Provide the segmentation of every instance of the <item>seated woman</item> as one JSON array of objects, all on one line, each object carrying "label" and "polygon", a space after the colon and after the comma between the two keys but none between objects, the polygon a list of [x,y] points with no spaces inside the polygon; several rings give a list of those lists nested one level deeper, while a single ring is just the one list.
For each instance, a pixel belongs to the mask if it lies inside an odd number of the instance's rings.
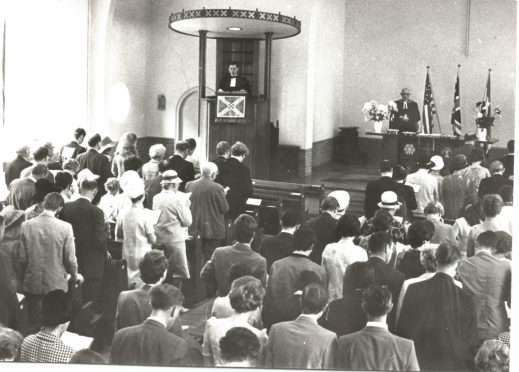
[{"label": "seated woman", "polygon": [[420,258],[420,252],[425,248],[429,247],[436,248],[438,244],[431,244],[430,242],[435,230],[433,223],[427,220],[419,220],[413,222],[409,228],[407,238],[408,236],[408,242],[412,249],[401,252],[397,258],[396,264],[396,268],[405,275],[405,279],[414,278],[422,275],[425,271],[424,267],[421,263]]},{"label": "seated woman", "polygon": [[218,319],[214,317],[208,319],[205,328],[203,342],[203,350],[204,364],[207,366],[221,366],[225,363],[221,356],[220,343],[220,339],[225,336],[228,330],[235,327],[243,327],[252,331],[260,340],[263,351],[267,341],[266,329],[261,331],[249,324],[249,319],[259,308],[262,303],[265,292],[260,280],[250,276],[245,276],[234,281],[229,296],[231,304],[234,310],[234,314],[227,318],[222,318]]}]

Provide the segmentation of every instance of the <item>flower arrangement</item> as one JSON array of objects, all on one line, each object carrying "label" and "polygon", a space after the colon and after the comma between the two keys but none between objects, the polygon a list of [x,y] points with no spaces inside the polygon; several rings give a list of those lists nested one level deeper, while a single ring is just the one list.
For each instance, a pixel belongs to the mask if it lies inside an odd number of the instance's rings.
[{"label": "flower arrangement", "polygon": [[501,110],[499,106],[496,106],[490,113],[489,111],[491,108],[491,103],[487,101],[481,101],[476,103],[476,126],[481,129],[488,129],[495,124],[494,123],[496,117],[501,117]]},{"label": "flower arrangement", "polygon": [[362,110],[365,116],[365,121],[381,121],[388,118],[389,112],[388,106],[380,104],[373,100],[364,104]]}]

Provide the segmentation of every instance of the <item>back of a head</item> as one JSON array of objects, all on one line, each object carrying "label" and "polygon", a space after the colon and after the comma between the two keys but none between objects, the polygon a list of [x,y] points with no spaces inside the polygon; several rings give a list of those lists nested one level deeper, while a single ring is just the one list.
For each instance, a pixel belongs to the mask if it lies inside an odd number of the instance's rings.
[{"label": "back of a head", "polygon": [[20,354],[20,350],[23,340],[23,336],[19,332],[9,328],[3,327],[0,324],[0,361],[18,361]]},{"label": "back of a head", "polygon": [[496,339],[490,339],[485,341],[476,354],[474,361],[479,371],[484,372],[509,372],[509,367],[510,357],[509,353],[510,351],[508,346],[504,343]]},{"label": "back of a head", "polygon": [[257,228],[257,224],[255,219],[251,216],[246,214],[242,214],[237,217],[234,223],[234,235],[237,241],[241,243],[250,243],[255,233]]},{"label": "back of a head", "polygon": [[506,232],[504,231],[496,231],[495,233],[497,237],[497,241],[496,246],[494,252],[496,254],[503,255],[507,255],[511,253],[512,251],[512,236]]},{"label": "back of a head", "polygon": [[242,263],[243,264],[235,264],[230,267],[227,274],[228,275],[229,281],[231,284],[236,280],[242,277],[249,276],[253,275],[252,274],[252,270],[249,266]]},{"label": "back of a head", "polygon": [[28,157],[30,154],[30,146],[26,145],[19,146],[16,150],[17,155],[24,157]]},{"label": "back of a head", "polygon": [[248,156],[249,154],[249,150],[247,146],[243,143],[239,141],[232,145],[231,150],[231,155],[236,156]]},{"label": "back of a head", "polygon": [[477,194],[470,194],[465,197],[464,203],[458,213],[458,218],[464,217],[467,222],[470,226],[473,226],[480,223],[482,219],[481,201]]},{"label": "back of a head", "polygon": [[79,172],[80,166],[77,160],[73,159],[68,159],[63,165],[63,170],[69,171],[75,174],[76,174]]},{"label": "back of a head", "polygon": [[141,169],[142,165],[142,160],[138,157],[134,155],[130,155],[128,158],[124,159],[123,163],[124,171],[128,171],[132,170],[137,172]]},{"label": "back of a head", "polygon": [[71,186],[73,182],[73,178],[71,174],[68,172],[58,172],[55,176],[55,184],[58,188],[61,191]]},{"label": "back of a head", "polygon": [[229,151],[230,153],[230,146],[228,142],[224,141],[220,141],[216,146],[216,155],[219,156],[225,156]]},{"label": "back of a head", "polygon": [[42,206],[43,209],[51,211],[56,211],[64,206],[64,200],[60,193],[56,192],[51,192],[45,196]]},{"label": "back of a head", "polygon": [[405,168],[401,165],[395,165],[393,168],[392,178],[397,181],[400,181],[405,180],[408,174]]},{"label": "back of a head", "polygon": [[74,137],[77,141],[78,140],[83,136],[83,137],[86,136],[86,131],[82,128],[77,128],[74,132]]},{"label": "back of a head", "polygon": [[53,192],[57,191],[56,185],[55,185],[46,179],[40,179],[36,181],[35,186],[35,190],[36,192],[34,196],[34,202],[37,203],[41,202],[44,200],[45,196]]},{"label": "back of a head", "polygon": [[200,168],[201,175],[205,176],[209,176],[208,177],[218,172],[218,168],[216,164],[211,162],[206,162],[201,165]]},{"label": "back of a head", "polygon": [[383,231],[379,231],[372,234],[369,239],[368,244],[368,250],[370,254],[374,255],[378,255],[386,253],[388,247],[391,243],[391,237],[388,233]]},{"label": "back of a head", "polygon": [[156,160],[160,160],[164,158],[166,150],[165,146],[161,144],[153,144],[149,149],[149,157],[152,159]]},{"label": "back of a head", "polygon": [[469,155],[469,163],[472,164],[478,162],[480,162],[484,160],[484,154],[482,150],[477,148],[476,148],[472,150],[471,151]]},{"label": "back of a head", "polygon": [[166,311],[176,306],[181,306],[183,302],[184,297],[181,291],[176,287],[169,284],[163,283],[152,287],[150,292],[151,304],[153,310],[159,310]]},{"label": "back of a head", "polygon": [[496,174],[500,173],[504,171],[504,167],[502,162],[498,160],[495,160],[491,162],[489,169],[491,174]]},{"label": "back of a head", "polygon": [[354,215],[350,214],[345,214],[338,220],[336,229],[339,236],[344,237],[355,237],[360,235],[360,223],[358,219]]},{"label": "back of a head", "polygon": [[61,290],[53,290],[44,295],[42,302],[42,326],[54,328],[62,324],[69,322],[72,318],[72,303],[69,298],[68,294]]},{"label": "back of a head", "polygon": [[515,144],[515,140],[509,140],[507,143],[507,149],[508,153],[513,154],[514,152]]},{"label": "back of a head", "polygon": [[485,217],[488,218],[496,217],[500,213],[504,203],[501,197],[497,194],[488,194],[483,197],[482,204],[482,210]]},{"label": "back of a head", "polygon": [[33,152],[33,157],[36,162],[44,160],[49,156],[49,152],[47,148],[43,146],[41,147],[40,147]]},{"label": "back of a head", "polygon": [[347,266],[343,280],[343,294],[354,292],[359,293],[364,289],[374,282],[374,268],[370,263],[366,262],[355,262]]},{"label": "back of a head", "polygon": [[477,249],[489,249],[492,251],[496,249],[498,238],[495,232],[490,230],[488,230],[481,233],[480,233],[476,239],[477,245]]},{"label": "back of a head", "polygon": [[328,301],[328,294],[326,288],[321,284],[315,283],[311,283],[304,288],[301,300],[303,310],[303,314],[317,314],[322,311],[325,307]]},{"label": "back of a head", "polygon": [[104,185],[106,190],[109,192],[114,192],[118,193],[119,192],[120,184],[118,179],[114,177],[109,177],[111,178],[108,178]]},{"label": "back of a head", "polygon": [[86,179],[82,181],[80,185],[80,193],[82,194],[85,192],[91,192],[95,191],[98,187],[98,185],[96,181],[94,180],[90,180]]},{"label": "back of a head", "polygon": [[145,254],[139,264],[140,275],[144,283],[149,284],[155,284],[163,277],[164,273],[167,269],[168,265],[168,261],[163,252],[155,249],[153,249]]},{"label": "back of a head", "polygon": [[435,255],[438,267],[444,267],[452,265],[456,263],[460,260],[461,254],[459,248],[456,246],[444,243],[439,245],[436,251]]},{"label": "back of a head", "polygon": [[103,357],[98,353],[92,350],[88,349],[82,349],[74,353],[69,361],[69,364],[107,364]]},{"label": "back of a head", "polygon": [[426,272],[435,272],[437,267],[437,263],[435,254],[437,249],[433,248],[426,248],[421,250],[420,255],[420,262],[421,264],[424,268]]},{"label": "back of a head", "polygon": [[316,237],[312,229],[307,226],[303,225],[296,229],[293,236],[293,249],[299,251],[307,252],[311,250],[313,245],[316,241]]},{"label": "back of a head", "polygon": [[381,286],[372,284],[362,291],[362,306],[364,311],[368,317],[376,318],[380,317],[389,313],[392,308],[392,298],[391,291],[385,286]]},{"label": "back of a head", "polygon": [[194,151],[196,149],[197,145],[196,140],[193,138],[189,138],[185,140],[188,144],[189,145],[189,149],[190,151]]},{"label": "back of a head", "polygon": [[451,172],[453,172],[461,170],[467,167],[467,165],[468,165],[466,156],[463,154],[456,154],[452,159],[449,164],[449,168]]},{"label": "back of a head", "polygon": [[88,139],[88,146],[92,147],[96,147],[101,141],[101,137],[100,134],[97,133]]},{"label": "back of a head", "polygon": [[175,146],[175,150],[180,153],[183,153],[189,150],[189,144],[185,141],[179,141]]},{"label": "back of a head", "polygon": [[294,286],[296,290],[302,290],[308,285],[312,283],[322,284],[322,282],[320,278],[317,274],[316,272],[309,270],[305,270],[300,273]]},{"label": "back of a head", "polygon": [[44,177],[47,174],[48,170],[47,166],[44,164],[38,164],[32,169],[31,173],[33,177],[38,178]]},{"label": "back of a head", "polygon": [[300,218],[299,214],[292,210],[287,210],[282,214],[281,219],[281,226],[284,228],[292,228],[297,226],[300,222]]},{"label": "back of a head", "polygon": [[501,197],[504,203],[513,203],[513,186],[509,185],[504,185],[499,188],[498,193]]},{"label": "back of a head", "polygon": [[438,201],[432,201],[428,203],[424,209],[424,214],[427,215],[433,215],[437,214],[441,216],[443,216],[445,212],[443,205]]},{"label": "back of a head", "polygon": [[231,306],[237,313],[243,313],[255,310],[262,304],[265,293],[265,289],[263,287],[260,280],[251,276],[244,276],[234,281],[230,292],[229,293],[229,298]]},{"label": "back of a head", "polygon": [[392,225],[393,220],[393,216],[385,209],[380,209],[375,212],[372,222],[372,231],[375,232],[384,231],[388,231],[389,229]]},{"label": "back of a head", "polygon": [[261,347],[259,339],[250,329],[243,327],[234,327],[227,331],[226,335],[220,339],[219,343],[221,355],[221,357],[225,363],[242,362],[249,361],[250,366],[254,366],[257,359],[258,359]]},{"label": "back of a head", "polygon": [[382,160],[379,165],[379,172],[382,173],[391,173],[393,168],[391,162],[388,161],[390,160]]},{"label": "back of a head", "polygon": [[417,248],[421,246],[426,242],[430,241],[434,233],[434,226],[431,221],[425,220],[417,220],[412,222],[411,226],[409,227],[407,236],[409,245],[413,248]]},{"label": "back of a head", "polygon": [[336,198],[335,198],[331,196],[326,196],[321,203],[321,210],[324,211],[336,211],[340,207],[339,203]]}]

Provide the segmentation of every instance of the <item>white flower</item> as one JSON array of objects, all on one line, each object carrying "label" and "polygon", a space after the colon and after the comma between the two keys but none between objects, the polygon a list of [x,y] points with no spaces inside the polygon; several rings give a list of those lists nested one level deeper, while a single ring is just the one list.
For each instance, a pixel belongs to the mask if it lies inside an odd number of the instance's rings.
[{"label": "white flower", "polygon": [[477,112],[476,118],[478,118],[478,119],[483,117],[483,115],[480,111],[478,114]]},{"label": "white flower", "polygon": [[362,111],[365,112],[369,111],[370,110],[372,106],[370,102],[366,102],[363,106]]}]

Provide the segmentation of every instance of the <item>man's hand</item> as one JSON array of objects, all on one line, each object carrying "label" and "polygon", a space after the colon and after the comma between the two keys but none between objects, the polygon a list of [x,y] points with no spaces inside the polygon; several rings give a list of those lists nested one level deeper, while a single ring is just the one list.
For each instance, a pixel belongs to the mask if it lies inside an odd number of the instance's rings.
[{"label": "man's hand", "polygon": [[409,116],[408,118],[407,114],[403,114],[405,115],[401,117],[403,121],[407,121],[405,122],[409,121]]},{"label": "man's hand", "polygon": [[80,285],[83,284],[84,280],[84,277],[79,273],[77,273],[76,278],[76,282],[80,284]]}]

